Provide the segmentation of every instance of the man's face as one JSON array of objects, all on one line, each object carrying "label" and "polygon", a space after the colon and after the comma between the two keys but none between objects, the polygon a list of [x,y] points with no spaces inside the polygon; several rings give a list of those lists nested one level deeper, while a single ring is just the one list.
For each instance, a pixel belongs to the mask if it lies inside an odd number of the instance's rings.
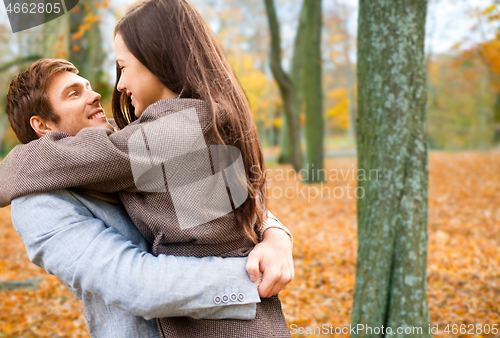
[{"label": "man's face", "polygon": [[57,124],[51,126],[52,130],[66,133],[74,137],[81,129],[91,127],[103,127],[113,130],[113,128],[108,122],[105,116],[100,102],[101,96],[92,90],[89,82],[85,79],[73,73],[65,71],[54,75],[50,81],[47,92],[50,103],[54,111],[60,118]]}]

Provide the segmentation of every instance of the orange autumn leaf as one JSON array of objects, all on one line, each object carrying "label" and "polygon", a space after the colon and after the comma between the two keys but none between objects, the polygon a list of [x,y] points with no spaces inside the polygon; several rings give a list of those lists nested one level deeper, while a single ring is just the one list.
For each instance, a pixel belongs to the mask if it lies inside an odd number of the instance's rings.
[{"label": "orange autumn leaf", "polygon": [[72,39],[73,41],[76,40],[81,39],[83,36],[83,32],[79,31],[78,32],[72,35]]},{"label": "orange autumn leaf", "polygon": [[[85,22],[90,23],[98,22],[100,18],[99,15],[94,15],[91,13],[89,13],[84,19]],[[87,26],[90,27],[90,25]],[[87,27],[86,29],[88,29]]]}]

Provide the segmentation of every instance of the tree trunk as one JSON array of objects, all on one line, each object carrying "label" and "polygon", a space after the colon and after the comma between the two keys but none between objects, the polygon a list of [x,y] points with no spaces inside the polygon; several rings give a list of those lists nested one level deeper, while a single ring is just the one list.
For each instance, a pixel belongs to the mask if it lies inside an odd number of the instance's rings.
[{"label": "tree trunk", "polygon": [[[350,337],[381,337],[389,335],[388,326],[392,331],[392,337],[408,336],[410,330],[419,337],[429,337],[429,317],[427,301],[427,243],[428,187],[426,106],[427,99],[424,54],[425,25],[427,6],[427,0],[361,0],[359,6],[358,37],[358,123],[357,127],[358,147],[358,187],[357,191],[358,237],[358,252],[355,291],[352,315],[352,325],[362,324],[374,328],[384,327],[384,333],[360,330]],[[403,333],[397,332],[397,328],[403,328]]]},{"label": "tree trunk", "polygon": [[309,183],[325,181],[323,146],[324,123],[323,122],[323,108],[321,52],[322,8],[321,7],[321,0],[304,0],[303,11],[305,11],[306,24],[305,26],[303,51],[304,55],[302,60],[304,66],[302,78],[302,87],[306,109],[306,126],[305,130],[306,138],[306,175],[303,180]]},{"label": "tree trunk", "polygon": [[294,51],[292,61],[291,75],[295,90],[295,102],[296,116],[295,114],[296,123],[299,127],[299,137],[301,141],[300,144],[302,144],[303,135],[302,134],[301,116],[304,112],[304,96],[302,83],[303,79],[304,65],[304,50],[306,35],[307,20],[306,11],[304,10],[305,6],[302,6],[298,26],[294,43]]},{"label": "tree trunk", "polygon": [[70,14],[66,14],[46,23],[43,26],[43,53],[44,57],[49,58],[68,58],[70,45],[70,36],[69,32],[70,28]]},{"label": "tree trunk", "polygon": [[[6,113],[2,112],[0,115],[0,159],[7,151],[7,149],[5,149],[4,138],[9,126],[8,117]],[[1,102],[3,108],[5,105],[4,99],[0,99],[0,104]]]},{"label": "tree trunk", "polygon": [[[303,71],[303,61],[304,53],[303,49],[305,36],[306,18],[306,12],[303,5],[300,16],[294,44],[294,52],[292,62],[291,78],[294,87],[295,109],[294,122],[299,128],[298,136],[300,141],[301,137],[300,113],[302,113],[303,93],[301,84]],[[282,128],[282,132],[280,136],[280,154],[278,159],[278,163],[292,163],[291,134],[288,127],[287,115],[284,115]],[[300,155],[302,159],[302,151],[300,148]],[[301,143],[299,140],[299,146]]]},{"label": "tree trunk", "polygon": [[347,55],[347,78],[348,90],[349,112],[349,121],[348,134],[348,138],[355,141],[356,135],[356,109],[355,105],[354,84],[353,78],[354,76],[351,64]]},{"label": "tree trunk", "polygon": [[349,113],[349,117],[348,138],[351,140],[356,137],[356,109],[355,105],[354,84],[353,74],[352,67],[349,56],[350,48],[350,36],[348,30],[347,23],[345,19],[343,28],[345,32],[344,50],[343,50],[346,63],[346,71],[348,91]]},{"label": "tree trunk", "polygon": [[493,119],[494,127],[493,144],[496,145],[500,144],[500,93],[496,93],[496,100],[493,111]]},{"label": "tree trunk", "polygon": [[[486,102],[485,97],[485,93],[487,92],[488,80],[484,75],[480,81],[480,85],[481,91],[479,112],[480,114],[478,138],[479,138],[478,143],[480,151],[485,151],[490,143],[491,137],[488,132],[487,125],[487,120],[489,120],[489,113]],[[486,67],[488,72],[489,68]]]},{"label": "tree trunk", "polygon": [[286,112],[283,116],[283,122],[281,126],[279,138],[279,154],[277,162],[281,164],[292,164],[292,154],[291,139],[289,130],[288,125],[289,124]]},{"label": "tree trunk", "polygon": [[291,162],[295,170],[298,171],[302,169],[303,161],[300,145],[300,126],[298,123],[298,118],[294,118],[298,115],[295,109],[295,95],[294,86],[290,78],[283,69],[281,63],[281,46],[280,31],[275,8],[273,0],[264,0],[270,29],[271,39],[270,66],[274,77],[278,85],[282,98],[286,117],[285,121],[287,124],[291,149]]},{"label": "tree trunk", "polygon": [[[87,79],[95,90],[102,91],[102,84],[105,80],[102,78],[104,74],[102,70],[102,66],[105,59],[105,54],[102,45],[102,39],[99,22],[90,22],[90,28],[86,30],[82,38],[71,41],[71,50],[69,59],[79,70],[79,75]],[[92,14],[94,16],[98,15],[97,0],[84,0],[79,3],[80,10],[70,12],[71,18],[71,34],[77,33],[81,26],[87,23],[86,19],[88,14]],[[104,96],[107,93],[99,93]]]}]

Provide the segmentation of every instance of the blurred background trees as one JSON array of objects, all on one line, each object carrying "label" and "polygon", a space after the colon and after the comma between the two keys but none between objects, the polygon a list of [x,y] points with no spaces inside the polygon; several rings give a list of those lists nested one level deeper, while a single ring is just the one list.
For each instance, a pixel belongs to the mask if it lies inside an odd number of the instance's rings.
[{"label": "blurred background trees", "polygon": [[[54,58],[64,58],[73,63],[80,71],[80,75],[88,79],[92,84],[93,88],[99,92],[105,101],[110,93],[113,85],[106,73],[104,66],[105,55],[101,33],[102,28],[100,15],[108,15],[113,13],[109,8],[108,0],[83,0],[69,13],[40,26],[14,34],[12,34],[5,16],[0,23],[1,40],[0,51],[0,90],[5,93],[12,77],[28,66],[32,62],[43,57]],[[8,126],[8,121],[5,112],[5,94],[3,94],[0,101],[0,156],[6,154],[17,142],[15,136]]]},{"label": "blurred background trees", "polygon": [[[274,0],[265,0],[265,3],[271,41],[270,42],[270,67],[275,80],[279,88],[284,108],[283,121],[281,129],[280,155],[277,162],[284,164],[288,163],[293,165],[294,170],[299,171],[303,165],[303,156],[301,146],[301,128],[299,122],[299,113],[301,110],[301,80],[300,76],[303,65],[298,61],[303,59],[303,55],[301,47],[303,42],[305,19],[301,14],[300,23],[296,33],[294,53],[292,64],[292,75],[287,74],[282,67],[282,54],[280,30],[275,7]],[[305,1],[303,7],[305,8]]]},{"label": "blurred background trees", "polygon": [[[328,157],[343,149],[355,149],[356,109],[356,26],[358,3],[354,0],[326,0],[310,2],[322,5],[321,24],[321,90],[310,90],[318,95],[314,100],[319,106],[312,109],[322,118],[309,134],[323,142],[313,146],[306,136],[308,121],[307,106],[302,88],[305,82],[301,78],[307,66],[303,55],[314,50],[303,46],[313,40],[300,36],[307,31],[306,1],[300,0],[253,1],[249,0],[192,0],[213,28],[248,96],[268,160],[293,164],[296,171],[312,161],[306,154],[318,155],[323,153]],[[475,3],[458,0],[429,0],[428,34],[435,42],[426,47],[426,63],[429,95],[428,106],[429,145],[431,149],[487,149],[498,146],[500,138],[500,42],[498,34],[500,9],[494,0],[483,0]],[[43,57],[60,57],[69,59],[103,96],[103,103],[108,107],[109,94],[114,84],[115,73],[112,46],[112,30],[117,20],[134,1],[98,0],[84,0],[70,13],[39,27],[15,34],[11,33],[5,12],[0,10],[0,90],[5,93],[11,78],[34,60]],[[290,128],[283,98],[270,66],[271,38],[265,2],[274,3],[276,23],[280,30],[278,55],[282,69],[295,87],[293,120]],[[17,141],[9,129],[4,114],[4,95],[0,95],[0,155],[5,155]],[[468,31],[440,36],[443,22],[453,23],[460,20]],[[450,41],[456,44],[453,48],[441,49],[435,47]],[[445,11],[452,7],[461,14],[458,19]],[[314,166],[320,166],[321,159],[315,159]]]}]

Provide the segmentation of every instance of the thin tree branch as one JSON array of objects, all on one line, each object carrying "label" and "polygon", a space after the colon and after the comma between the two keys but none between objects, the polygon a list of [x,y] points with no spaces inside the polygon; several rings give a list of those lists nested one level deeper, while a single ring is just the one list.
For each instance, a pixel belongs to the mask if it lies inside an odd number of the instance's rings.
[{"label": "thin tree branch", "polygon": [[31,62],[44,58],[40,55],[36,54],[33,55],[31,55],[23,57],[19,57],[16,59],[5,64],[0,66],[0,73],[4,72],[8,70],[12,67],[15,66],[20,65],[27,62]]}]

